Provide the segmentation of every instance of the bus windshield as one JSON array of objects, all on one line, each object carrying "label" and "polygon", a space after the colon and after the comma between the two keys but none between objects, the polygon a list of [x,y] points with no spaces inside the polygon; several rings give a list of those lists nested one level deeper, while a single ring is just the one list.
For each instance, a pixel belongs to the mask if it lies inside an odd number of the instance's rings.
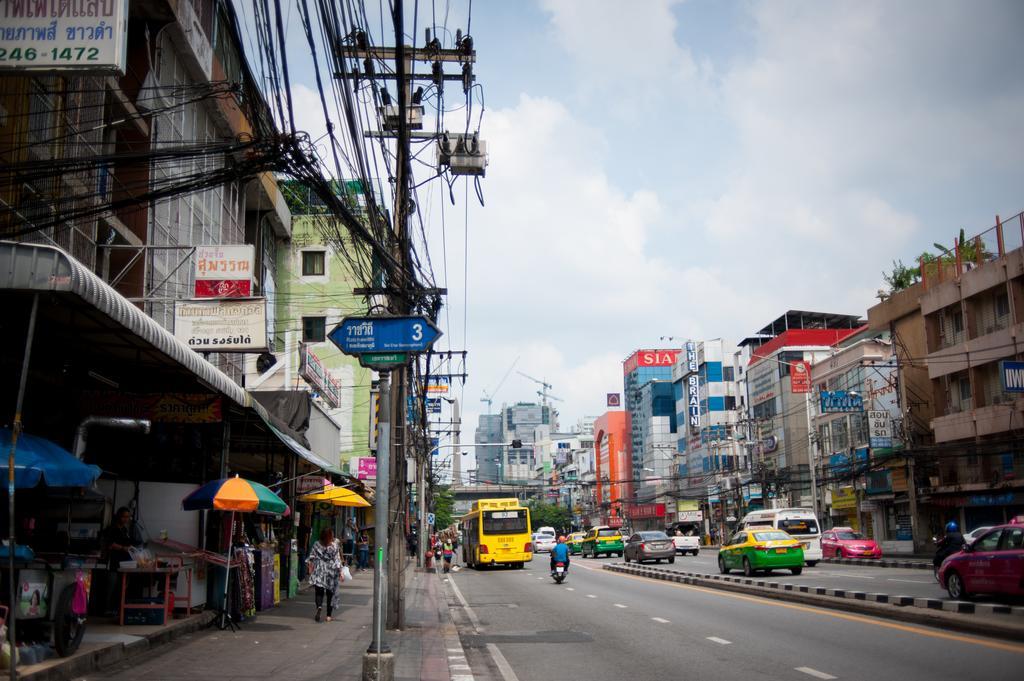
[{"label": "bus windshield", "polygon": [[484,511],[483,516],[483,525],[482,530],[484,534],[519,534],[528,532],[527,512],[524,508],[518,510]]}]

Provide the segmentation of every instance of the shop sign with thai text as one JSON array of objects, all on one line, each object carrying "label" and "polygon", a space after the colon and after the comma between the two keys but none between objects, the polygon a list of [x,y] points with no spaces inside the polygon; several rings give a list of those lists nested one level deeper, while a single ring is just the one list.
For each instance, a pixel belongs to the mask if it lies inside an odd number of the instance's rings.
[{"label": "shop sign with thai text", "polygon": [[128,0],[0,0],[0,71],[17,71],[32,70],[63,71],[70,70],[125,73],[126,60]]},{"label": "shop sign with thai text", "polygon": [[854,392],[840,391],[822,391],[820,394],[820,410],[821,414],[830,413],[859,412],[864,410],[863,400],[862,396]]},{"label": "shop sign with thai text", "polygon": [[196,247],[195,258],[195,278],[194,295],[198,298],[241,298],[251,296],[255,253],[253,245],[206,245]]},{"label": "shop sign with thai text", "polygon": [[791,392],[795,394],[805,394],[811,392],[811,380],[810,363],[806,361],[799,361],[792,364],[790,373],[791,385]]},{"label": "shop sign with thai text", "polygon": [[309,349],[308,345],[302,345],[300,352],[300,374],[332,408],[337,408],[340,403],[340,385],[324,366],[318,357]]},{"label": "shop sign with thai text", "polygon": [[222,421],[222,397],[203,394],[181,393],[166,393],[142,394],[115,392],[89,391],[83,394],[82,403],[83,411],[99,416],[147,419],[156,423],[218,423]]},{"label": "shop sign with thai text", "polygon": [[236,299],[180,300],[175,302],[175,337],[197,352],[267,352],[266,321],[266,298],[238,298]]},{"label": "shop sign with thai text", "polygon": [[872,410],[867,412],[869,424],[869,443],[871,448],[891,448],[893,445],[891,417],[888,411],[880,410]]}]

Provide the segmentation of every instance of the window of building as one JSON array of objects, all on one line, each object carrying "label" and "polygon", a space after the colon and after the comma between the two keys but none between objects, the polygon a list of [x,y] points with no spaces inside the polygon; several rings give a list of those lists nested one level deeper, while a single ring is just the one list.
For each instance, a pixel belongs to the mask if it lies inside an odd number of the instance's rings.
[{"label": "window of building", "polygon": [[325,274],[325,252],[320,250],[315,251],[302,251],[302,276],[317,276]]},{"label": "window of building", "polygon": [[723,380],[727,382],[731,382],[735,380],[735,371],[733,367],[729,366],[725,366],[723,369]]},{"label": "window of building", "polygon": [[1008,294],[1004,293],[995,296],[995,313],[997,318],[1007,317],[1010,311]]},{"label": "window of building", "polygon": [[736,397],[732,396],[726,396],[724,400],[724,408],[728,411],[736,409]]},{"label": "window of building", "polygon": [[303,317],[303,342],[323,342],[325,339],[325,327],[326,317]]}]

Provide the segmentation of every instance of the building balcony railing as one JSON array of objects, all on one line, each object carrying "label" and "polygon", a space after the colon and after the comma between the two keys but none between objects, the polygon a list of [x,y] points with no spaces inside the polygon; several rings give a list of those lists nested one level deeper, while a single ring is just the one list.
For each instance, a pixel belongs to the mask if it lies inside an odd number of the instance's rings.
[{"label": "building balcony railing", "polygon": [[965,271],[1000,258],[1012,251],[1024,246],[1024,211],[1003,222],[997,215],[994,226],[972,237],[954,243],[950,250],[932,260],[920,259],[919,263],[922,282],[926,290],[945,281],[959,279]]}]

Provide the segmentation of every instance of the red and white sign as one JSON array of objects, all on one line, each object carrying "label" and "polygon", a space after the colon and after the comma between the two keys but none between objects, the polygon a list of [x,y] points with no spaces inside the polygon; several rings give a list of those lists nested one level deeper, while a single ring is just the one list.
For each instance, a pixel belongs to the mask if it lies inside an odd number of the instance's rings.
[{"label": "red and white sign", "polygon": [[628,374],[639,367],[666,366],[670,367],[673,366],[680,351],[677,349],[650,349],[648,350],[638,350],[624,362],[624,374]]},{"label": "red and white sign", "polygon": [[637,504],[628,510],[628,514],[631,519],[640,519],[664,517],[666,512],[665,503],[645,503],[643,504]]},{"label": "red and white sign", "polygon": [[255,256],[254,245],[206,245],[196,247],[195,258],[195,282],[194,295],[198,298],[227,298],[248,297],[252,295],[252,282]]},{"label": "red and white sign", "polygon": [[791,388],[792,393],[796,394],[811,393],[811,380],[810,363],[806,361],[799,361],[792,364],[790,368]]}]

